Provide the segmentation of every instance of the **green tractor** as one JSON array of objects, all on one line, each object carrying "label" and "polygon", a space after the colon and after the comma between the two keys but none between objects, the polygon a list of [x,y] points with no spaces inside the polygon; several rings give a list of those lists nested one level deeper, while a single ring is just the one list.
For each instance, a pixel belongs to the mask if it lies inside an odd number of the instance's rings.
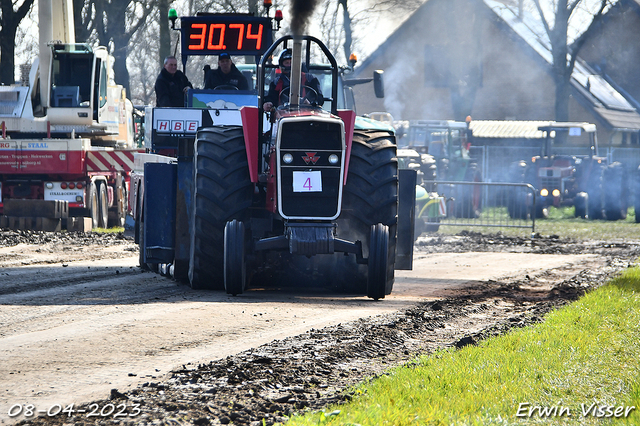
[{"label": "green tractor", "polygon": [[[415,120],[406,122],[399,127],[399,148],[416,152],[420,157],[420,168],[423,172],[423,185],[425,194],[419,211],[419,215],[427,215],[426,223],[435,222],[430,215],[437,217],[449,214],[458,218],[475,218],[479,216],[482,205],[481,187],[477,185],[456,184],[456,182],[482,182],[482,175],[476,160],[470,157],[469,152],[471,144],[471,132],[469,128],[469,122],[460,122],[445,120]],[[442,196],[448,200],[448,209],[440,205]]]}]

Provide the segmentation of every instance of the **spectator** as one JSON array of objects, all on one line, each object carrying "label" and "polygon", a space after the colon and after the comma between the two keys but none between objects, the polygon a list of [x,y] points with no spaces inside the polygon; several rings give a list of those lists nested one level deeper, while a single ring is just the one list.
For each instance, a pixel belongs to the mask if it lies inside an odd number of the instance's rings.
[{"label": "spectator", "polygon": [[215,70],[209,70],[207,73],[204,89],[232,89],[233,87],[239,90],[248,90],[248,84],[245,77],[232,61],[230,55],[227,53],[220,53],[218,60],[218,68]]},{"label": "spectator", "polygon": [[167,56],[164,61],[164,66],[157,78],[155,83],[156,103],[158,107],[185,107],[185,94],[189,88],[194,88],[184,73],[177,69],[177,59],[173,56]]}]

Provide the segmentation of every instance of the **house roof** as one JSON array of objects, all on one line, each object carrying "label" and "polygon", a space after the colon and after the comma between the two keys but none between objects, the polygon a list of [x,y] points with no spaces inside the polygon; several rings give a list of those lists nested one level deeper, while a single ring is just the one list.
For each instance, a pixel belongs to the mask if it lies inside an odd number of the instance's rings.
[{"label": "house roof", "polygon": [[539,139],[544,136],[542,131],[538,130],[538,127],[550,125],[552,121],[522,121],[500,120],[472,120],[469,125],[470,130],[472,130],[474,137],[481,138],[510,138]]},{"label": "house roof", "polygon": [[[613,109],[630,112],[638,121],[636,128],[640,129],[640,116],[630,102],[621,94],[601,75],[597,73],[583,60],[577,57],[572,75],[572,84],[581,88],[593,97],[592,101],[599,111],[606,109]],[[487,6],[511,28],[514,32],[532,48],[551,66],[553,62],[549,38],[541,22],[526,11],[519,17],[516,9],[494,0],[483,0]],[[630,116],[628,120],[632,121]]]},{"label": "house roof", "polygon": [[[580,103],[598,117],[611,129],[633,131],[640,130],[640,116],[634,106],[639,103],[628,100],[601,75],[593,70],[586,62],[579,58],[575,61],[575,65],[571,78],[571,83],[575,91],[581,96]],[[516,6],[509,6],[494,0],[478,0],[483,4],[501,21],[505,24],[546,63],[551,66],[552,62],[551,47],[548,36],[541,22],[531,14],[524,13],[520,17]],[[431,0],[426,2],[361,64],[355,74],[365,69],[395,43],[402,43],[403,29],[420,21],[420,15]],[[640,0],[631,0],[636,4],[640,5]]]}]

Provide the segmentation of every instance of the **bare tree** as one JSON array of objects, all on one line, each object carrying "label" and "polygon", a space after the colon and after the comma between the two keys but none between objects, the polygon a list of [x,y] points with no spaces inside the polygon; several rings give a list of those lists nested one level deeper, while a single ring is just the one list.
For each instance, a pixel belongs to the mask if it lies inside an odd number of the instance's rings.
[{"label": "bare tree", "polygon": [[367,0],[363,1],[349,0],[326,0],[324,7],[320,7],[320,14],[319,19],[322,24],[324,40],[331,50],[338,51],[338,46],[342,45],[342,52],[347,63],[356,46],[364,42],[362,38],[363,30],[368,26],[374,24],[376,20],[384,16],[400,15],[414,12],[425,0]]},{"label": "bare tree", "polygon": [[[535,6],[549,39],[553,61],[552,66],[552,71],[555,84],[555,115],[557,121],[569,121],[570,81],[574,66],[580,50],[593,29],[602,18],[603,14],[613,2],[612,0],[597,0],[597,2],[584,0],[556,0],[551,4],[552,8],[549,13],[545,13],[549,5],[541,4],[541,0],[533,0]],[[586,28],[571,44],[569,38],[569,29],[572,21],[580,20],[580,25]]]},{"label": "bare tree", "polygon": [[0,83],[5,84],[11,84],[15,83],[15,57],[16,35],[20,23],[25,17],[33,5],[34,0],[0,0]]},{"label": "bare tree", "polygon": [[130,47],[129,42],[133,34],[147,23],[147,18],[156,7],[156,2],[137,0],[126,2],[115,0],[91,0],[95,13],[95,18],[93,22],[93,27],[96,32],[101,45],[109,46],[113,42],[115,63],[114,69],[116,81],[120,84],[130,93],[130,78],[126,63]]}]

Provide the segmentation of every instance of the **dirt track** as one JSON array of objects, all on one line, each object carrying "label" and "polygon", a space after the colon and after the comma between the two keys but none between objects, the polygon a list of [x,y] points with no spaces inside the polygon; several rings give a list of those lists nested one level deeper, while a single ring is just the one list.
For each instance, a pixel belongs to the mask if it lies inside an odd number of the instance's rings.
[{"label": "dirt track", "polygon": [[348,386],[422,353],[445,346],[470,344],[480,338],[540,320],[544,313],[577,297],[634,261],[640,251],[636,243],[582,243],[549,238],[533,240],[473,234],[420,239],[412,272],[398,272],[393,294],[379,303],[359,296],[329,294],[321,290],[294,291],[274,289],[254,290],[235,298],[219,293],[198,292],[137,267],[137,250],[130,240],[120,236],[79,235],[23,234],[4,232],[0,256],[0,424],[15,423],[21,416],[10,416],[31,403],[36,411],[87,405],[73,420],[62,414],[35,420],[31,424],[102,423],[150,424],[155,419],[173,419],[180,424],[257,424],[281,421],[295,410],[315,408],[350,397],[342,392]]}]

